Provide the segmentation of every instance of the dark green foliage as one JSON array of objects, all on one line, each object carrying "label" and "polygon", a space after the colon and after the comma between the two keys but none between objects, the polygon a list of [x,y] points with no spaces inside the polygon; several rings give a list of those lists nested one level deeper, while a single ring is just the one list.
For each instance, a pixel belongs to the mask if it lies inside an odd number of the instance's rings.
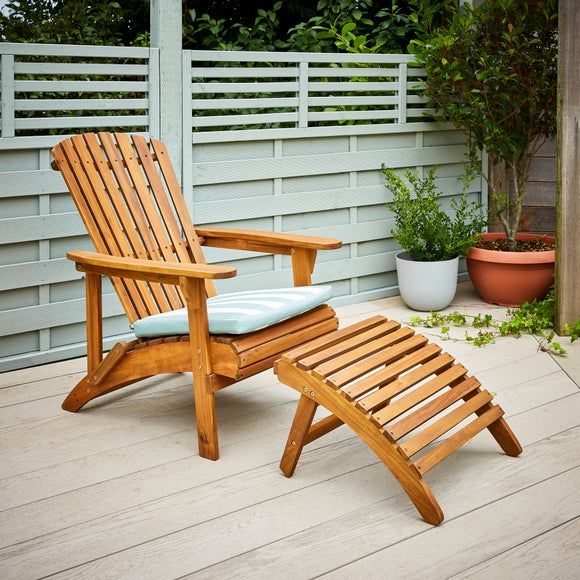
[{"label": "dark green foliage", "polygon": [[249,3],[242,19],[240,3],[230,3],[230,13],[222,9],[224,3],[188,2],[184,20],[184,47],[196,49],[245,50],[277,50],[307,52],[406,52],[406,48],[413,35],[413,28],[405,0],[391,0],[386,7],[372,0],[360,0],[356,3],[349,0],[320,0],[315,7],[307,3],[278,1],[274,3],[260,2],[251,19],[249,7],[258,3]]},{"label": "dark green foliage", "polygon": [[[299,0],[182,0],[183,28],[183,47],[190,49],[335,52],[404,52],[417,27],[410,13],[413,3],[423,3],[428,0],[391,0],[385,3],[371,0],[320,0],[316,3]],[[9,42],[24,42],[123,45],[147,45],[149,33],[149,0],[99,1],[77,0],[13,0],[7,4],[5,13],[0,16],[0,39]]]},{"label": "dark green foliage", "polygon": [[127,45],[135,44],[137,39],[146,36],[149,29],[149,0],[125,0],[117,2],[106,0],[95,2],[84,0],[14,0],[6,4],[5,12],[0,15],[0,40],[10,42],[27,42],[72,44]]},{"label": "dark green foliage", "polygon": [[439,261],[451,259],[459,256],[464,257],[477,242],[486,224],[486,217],[480,204],[468,200],[466,186],[469,181],[469,176],[464,177],[464,192],[459,201],[452,198],[448,212],[442,205],[441,193],[437,188],[435,181],[436,170],[432,168],[424,178],[419,177],[418,172],[406,169],[403,175],[405,179],[383,165],[382,170],[386,179],[386,186],[393,198],[387,205],[388,209],[394,213],[395,225],[391,233],[394,238],[413,259],[419,261]]}]

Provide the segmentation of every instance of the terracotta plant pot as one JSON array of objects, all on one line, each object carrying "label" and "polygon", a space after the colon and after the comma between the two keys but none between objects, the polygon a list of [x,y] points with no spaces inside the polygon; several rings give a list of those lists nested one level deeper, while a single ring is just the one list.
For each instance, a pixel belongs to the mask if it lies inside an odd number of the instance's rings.
[{"label": "terracotta plant pot", "polygon": [[[486,302],[503,306],[514,307],[533,300],[544,298],[553,282],[555,259],[555,250],[535,252],[511,252],[490,250],[479,248],[473,248],[468,254],[466,262],[469,275],[476,290],[482,299]],[[536,239],[540,237],[549,243],[555,243],[555,237],[521,233],[517,235],[517,239]],[[483,235],[483,240],[498,239],[505,239],[505,233],[488,233]]]}]

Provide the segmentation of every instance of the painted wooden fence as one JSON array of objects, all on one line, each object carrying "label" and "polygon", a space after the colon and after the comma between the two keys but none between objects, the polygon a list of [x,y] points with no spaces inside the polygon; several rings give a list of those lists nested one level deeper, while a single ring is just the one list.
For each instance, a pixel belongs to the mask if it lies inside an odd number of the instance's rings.
[{"label": "painted wooden fence", "polygon": [[[173,155],[195,223],[333,236],[345,241],[341,250],[319,255],[314,282],[333,284],[335,305],[378,298],[398,293],[393,260],[398,247],[390,237],[392,220],[385,206],[387,195],[379,166],[428,168],[437,164],[440,187],[449,196],[458,194],[462,169],[463,136],[449,128],[429,121],[419,89],[422,73],[407,55],[344,55],[183,51],[181,87],[182,105],[178,155]],[[2,44],[0,50],[2,111],[0,145],[0,371],[84,355],[84,281],[64,256],[68,249],[91,248],[84,229],[59,175],[50,169],[50,148],[65,135],[88,130],[137,131],[158,138],[162,119],[177,112],[163,109],[158,49]],[[225,291],[291,283],[290,264],[284,257],[212,250],[206,254],[211,262],[230,262],[238,268],[239,277],[220,286]],[[107,345],[130,332],[112,288],[104,286],[105,333]],[[473,196],[481,196],[481,183],[473,183]]]}]

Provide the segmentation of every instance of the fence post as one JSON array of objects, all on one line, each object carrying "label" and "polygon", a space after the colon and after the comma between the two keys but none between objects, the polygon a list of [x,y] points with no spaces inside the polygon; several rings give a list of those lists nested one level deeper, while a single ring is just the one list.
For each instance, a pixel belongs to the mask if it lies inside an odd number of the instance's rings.
[{"label": "fence post", "polygon": [[181,0],[152,0],[150,21],[151,33],[151,48],[158,48],[160,53],[159,66],[159,121],[157,125],[159,129],[159,135],[151,135],[164,141],[169,151],[178,179],[182,180],[182,134],[183,130],[182,107],[182,91],[181,87],[182,77],[181,67],[182,61],[182,5]]},{"label": "fence post", "polygon": [[558,125],[557,129],[558,147],[558,159],[556,235],[557,240],[555,284],[556,296],[555,329],[561,333],[567,323],[571,324],[580,319],[580,289],[578,283],[578,269],[580,262],[580,233],[578,227],[578,217],[580,213],[580,198],[578,194],[578,185],[580,181],[580,138],[578,128],[580,124],[580,64],[578,60],[578,51],[580,47],[577,24],[580,20],[580,9],[576,1],[570,0],[561,0],[559,6]]},{"label": "fence post", "polygon": [[14,55],[8,54],[2,54],[0,67],[1,75],[0,96],[2,108],[0,131],[0,137],[15,137],[15,121],[14,98]]}]

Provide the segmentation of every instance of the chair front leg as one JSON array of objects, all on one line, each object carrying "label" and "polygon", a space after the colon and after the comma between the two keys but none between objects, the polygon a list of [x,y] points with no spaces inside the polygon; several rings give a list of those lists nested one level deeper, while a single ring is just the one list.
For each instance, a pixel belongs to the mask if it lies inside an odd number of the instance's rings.
[{"label": "chair front leg", "polygon": [[102,318],[102,275],[94,273],[86,273],[85,285],[86,287],[86,325],[87,347],[87,376],[92,377],[99,365],[103,359],[103,341]]},{"label": "chair front leg", "polygon": [[213,460],[219,459],[219,449],[215,397],[210,384],[210,377],[212,373],[209,334],[204,280],[197,278],[183,278],[179,281],[187,302],[191,349],[193,382],[199,453],[201,457]]}]

